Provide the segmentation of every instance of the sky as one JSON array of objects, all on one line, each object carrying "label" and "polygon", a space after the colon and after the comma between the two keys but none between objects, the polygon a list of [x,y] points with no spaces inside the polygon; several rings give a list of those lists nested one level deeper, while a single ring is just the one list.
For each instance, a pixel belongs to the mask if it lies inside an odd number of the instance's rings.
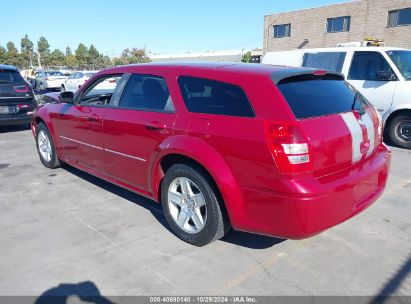
[{"label": "sky", "polygon": [[67,46],[75,50],[80,42],[89,46],[93,44],[99,51],[111,56],[116,56],[125,48],[145,48],[149,52],[157,54],[180,54],[190,52],[201,52],[213,50],[235,50],[261,48],[263,43],[263,26],[264,16],[269,14],[350,1],[348,0],[222,0],[80,0],[42,0],[38,1],[28,0],[13,1],[9,0],[0,0],[0,45],[4,46],[11,40],[20,48],[20,39],[27,34],[32,41],[37,41],[41,35],[46,37],[52,49],[58,48],[64,51]]}]

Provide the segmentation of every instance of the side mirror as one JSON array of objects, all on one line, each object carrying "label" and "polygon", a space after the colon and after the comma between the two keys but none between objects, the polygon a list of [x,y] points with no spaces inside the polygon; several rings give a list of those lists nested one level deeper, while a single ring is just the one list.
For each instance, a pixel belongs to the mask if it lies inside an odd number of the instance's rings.
[{"label": "side mirror", "polygon": [[386,71],[377,71],[377,79],[380,81],[396,81],[397,79],[396,75],[394,73]]},{"label": "side mirror", "polygon": [[65,91],[67,92],[61,92],[58,97],[61,104],[62,103],[73,104],[74,102],[74,93],[69,91]]}]

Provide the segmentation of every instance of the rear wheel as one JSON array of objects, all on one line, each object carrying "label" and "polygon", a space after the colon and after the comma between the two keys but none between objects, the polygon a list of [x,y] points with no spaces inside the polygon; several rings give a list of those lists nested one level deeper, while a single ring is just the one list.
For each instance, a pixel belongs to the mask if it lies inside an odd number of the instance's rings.
[{"label": "rear wheel", "polygon": [[183,240],[191,244],[198,246],[203,246],[223,237],[228,230],[230,225],[221,201],[217,192],[210,179],[206,174],[187,165],[183,164],[176,164],[169,168],[162,184],[161,195],[163,209],[167,220],[171,228],[176,235]]},{"label": "rear wheel", "polygon": [[39,156],[42,163],[45,167],[53,169],[60,167],[60,162],[57,156],[56,152],[55,147],[48,129],[43,123],[39,123],[36,132],[36,143]]},{"label": "rear wheel", "polygon": [[393,118],[390,123],[388,127],[389,138],[392,142],[394,144],[402,148],[411,149],[411,114],[402,114]]}]

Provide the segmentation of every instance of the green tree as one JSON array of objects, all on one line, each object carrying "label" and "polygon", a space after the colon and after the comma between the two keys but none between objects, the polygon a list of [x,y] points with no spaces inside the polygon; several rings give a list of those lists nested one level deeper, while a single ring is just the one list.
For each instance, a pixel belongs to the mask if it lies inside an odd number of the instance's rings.
[{"label": "green tree", "polygon": [[5,64],[7,61],[7,51],[4,47],[0,46],[0,64]]},{"label": "green tree", "polygon": [[37,44],[38,48],[38,52],[40,56],[41,62],[42,62],[46,65],[50,64],[49,63],[49,57],[48,59],[50,52],[50,46],[46,38],[42,36],[41,36],[38,41]]},{"label": "green tree", "polygon": [[88,50],[87,62],[89,67],[90,66],[93,69],[97,69],[97,65],[98,67],[100,64],[100,55],[97,49],[95,48],[93,44],[92,44]]},{"label": "green tree", "polygon": [[75,56],[77,60],[78,64],[79,67],[83,69],[88,67],[88,48],[82,43],[81,42],[78,46],[78,47],[75,52]]},{"label": "green tree", "polygon": [[55,67],[63,66],[65,63],[65,57],[64,53],[60,50],[58,49],[56,49],[50,54],[49,59],[49,65]]},{"label": "green tree", "polygon": [[70,47],[66,47],[66,54],[65,52],[66,56],[72,55],[72,51]]},{"label": "green tree", "polygon": [[122,65],[140,63],[147,63],[151,61],[149,57],[147,56],[145,51],[144,49],[140,49],[134,48],[130,50],[131,49],[126,48],[122,53],[120,57],[114,58],[114,65]]},{"label": "green tree", "polygon": [[102,55],[104,54],[99,54],[98,58],[95,58],[93,59],[92,68],[98,70],[106,68],[112,66],[112,64],[110,58],[107,56]]},{"label": "green tree", "polygon": [[88,55],[92,58],[98,58],[100,54],[99,53],[98,51],[93,44],[92,44],[89,49],[88,51]]},{"label": "green tree", "polygon": [[6,53],[7,58],[6,63],[12,65],[20,67],[22,67],[22,59],[17,49],[12,41],[9,41],[7,44],[7,55]]},{"label": "green tree", "polygon": [[26,53],[31,51],[32,52],[34,48],[33,47],[33,42],[29,39],[28,35],[25,35],[25,37],[21,39],[21,51],[22,53]]},{"label": "green tree", "polygon": [[28,35],[25,35],[25,37],[21,39],[21,56],[24,61],[24,63],[23,61],[24,66],[29,67],[32,62],[30,60],[30,56],[32,59],[33,55],[33,49],[34,51],[33,42],[29,39]]},{"label": "green tree", "polygon": [[242,57],[241,61],[245,63],[250,63],[252,58],[252,54],[251,51],[247,51],[249,52],[244,53]]},{"label": "green tree", "polygon": [[66,66],[71,69],[75,69],[78,68],[78,64],[76,56],[72,54],[70,54],[65,57],[65,66]]},{"label": "green tree", "polygon": [[41,36],[38,41],[38,50],[41,55],[43,55],[45,53],[50,53],[50,46],[46,38],[42,36]]}]

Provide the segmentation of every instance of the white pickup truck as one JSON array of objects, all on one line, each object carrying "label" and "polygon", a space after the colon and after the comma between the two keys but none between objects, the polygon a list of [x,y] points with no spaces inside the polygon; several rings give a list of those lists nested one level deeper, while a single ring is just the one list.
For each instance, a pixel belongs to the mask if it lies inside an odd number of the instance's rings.
[{"label": "white pickup truck", "polygon": [[385,134],[395,145],[405,148],[411,149],[411,50],[387,47],[336,47],[334,48],[308,49],[280,52],[267,52],[263,58],[263,64],[309,67],[339,72],[343,74],[348,82],[376,107],[382,116],[385,128]]}]

